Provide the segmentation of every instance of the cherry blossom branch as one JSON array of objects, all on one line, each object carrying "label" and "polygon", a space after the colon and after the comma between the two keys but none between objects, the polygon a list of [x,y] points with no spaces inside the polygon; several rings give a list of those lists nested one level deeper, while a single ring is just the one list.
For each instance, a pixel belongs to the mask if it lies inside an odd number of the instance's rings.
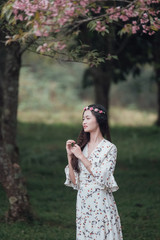
[{"label": "cherry blossom branch", "polygon": [[[122,34],[126,33],[135,34],[140,31],[144,34],[152,35],[153,34],[160,29],[160,0],[135,0],[131,1],[125,0],[115,0],[111,1],[105,0],[62,0],[10,0],[5,6],[2,12],[2,17],[6,16],[7,21],[13,22],[11,24],[21,23],[24,27],[16,34],[9,37],[7,43],[14,41],[25,41],[31,36],[42,39],[42,43],[38,42],[37,51],[45,54],[54,51],[62,51],[66,48],[68,43],[70,42],[68,36],[73,39],[79,28],[82,24],[87,23],[90,31],[95,30],[103,35],[109,32],[108,28],[110,24],[121,24],[122,26],[120,33]],[[50,42],[49,38],[53,39]]]},{"label": "cherry blossom branch", "polygon": [[[61,58],[56,58],[55,56],[48,54],[44,53],[36,52],[36,54],[48,57],[53,59],[58,62],[74,62],[79,63],[88,64],[88,62],[86,62],[78,60],[67,59]],[[28,49],[28,51],[35,53],[35,51],[31,49]],[[59,53],[61,55],[65,55],[67,57],[69,56],[67,54]]]},{"label": "cherry blossom branch", "polygon": [[[91,21],[105,18],[106,16],[109,17],[118,13],[121,13],[124,9],[128,9],[131,5],[135,5],[133,4],[138,0],[134,0],[133,2],[126,1],[129,2],[129,5],[113,12],[109,14],[110,13],[107,13],[93,17],[88,18],[81,20],[76,21],[75,20],[74,25],[70,31],[71,32],[72,32],[76,29],[81,25],[83,24]],[[73,25],[70,25],[66,27],[68,27],[68,28],[72,26]],[[119,0],[120,2],[124,2],[123,0],[121,0],[123,1]]]}]

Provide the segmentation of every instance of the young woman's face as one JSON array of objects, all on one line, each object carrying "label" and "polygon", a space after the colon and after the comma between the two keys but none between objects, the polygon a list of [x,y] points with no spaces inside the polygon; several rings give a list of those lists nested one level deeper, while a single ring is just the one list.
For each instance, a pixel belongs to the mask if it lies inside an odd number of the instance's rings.
[{"label": "young woman's face", "polygon": [[97,122],[96,118],[92,113],[90,110],[87,110],[84,112],[82,125],[83,125],[84,132],[92,132],[97,130],[98,127],[99,129],[99,126]]}]

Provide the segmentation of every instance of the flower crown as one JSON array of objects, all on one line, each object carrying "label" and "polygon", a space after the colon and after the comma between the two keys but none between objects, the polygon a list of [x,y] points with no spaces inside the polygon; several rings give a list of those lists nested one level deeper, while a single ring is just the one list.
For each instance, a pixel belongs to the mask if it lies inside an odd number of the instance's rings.
[{"label": "flower crown", "polygon": [[105,114],[105,112],[97,108],[90,107],[86,106],[88,107],[84,107],[84,111],[88,110],[97,112],[98,113],[103,114],[101,113]]}]

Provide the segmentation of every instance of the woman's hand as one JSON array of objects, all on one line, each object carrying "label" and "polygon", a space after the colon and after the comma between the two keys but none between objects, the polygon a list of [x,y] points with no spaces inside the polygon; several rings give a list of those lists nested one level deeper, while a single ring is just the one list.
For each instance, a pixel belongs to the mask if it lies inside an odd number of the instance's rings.
[{"label": "woman's hand", "polygon": [[67,155],[71,156],[73,153],[72,154],[71,149],[74,147],[72,145],[76,144],[75,143],[75,141],[73,140],[67,140],[66,145],[66,147]]},{"label": "woman's hand", "polygon": [[84,155],[83,154],[80,147],[78,147],[80,146],[76,144],[75,143],[73,147],[71,147],[71,151],[75,156],[76,157],[79,159],[82,159],[80,158]]}]

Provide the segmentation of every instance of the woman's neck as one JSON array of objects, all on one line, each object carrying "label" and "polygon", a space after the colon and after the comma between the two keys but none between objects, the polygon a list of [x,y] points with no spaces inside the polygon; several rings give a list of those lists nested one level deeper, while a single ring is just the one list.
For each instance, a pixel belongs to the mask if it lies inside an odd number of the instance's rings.
[{"label": "woman's neck", "polygon": [[99,143],[103,138],[103,137],[100,131],[96,131],[98,132],[90,132],[90,143]]}]

